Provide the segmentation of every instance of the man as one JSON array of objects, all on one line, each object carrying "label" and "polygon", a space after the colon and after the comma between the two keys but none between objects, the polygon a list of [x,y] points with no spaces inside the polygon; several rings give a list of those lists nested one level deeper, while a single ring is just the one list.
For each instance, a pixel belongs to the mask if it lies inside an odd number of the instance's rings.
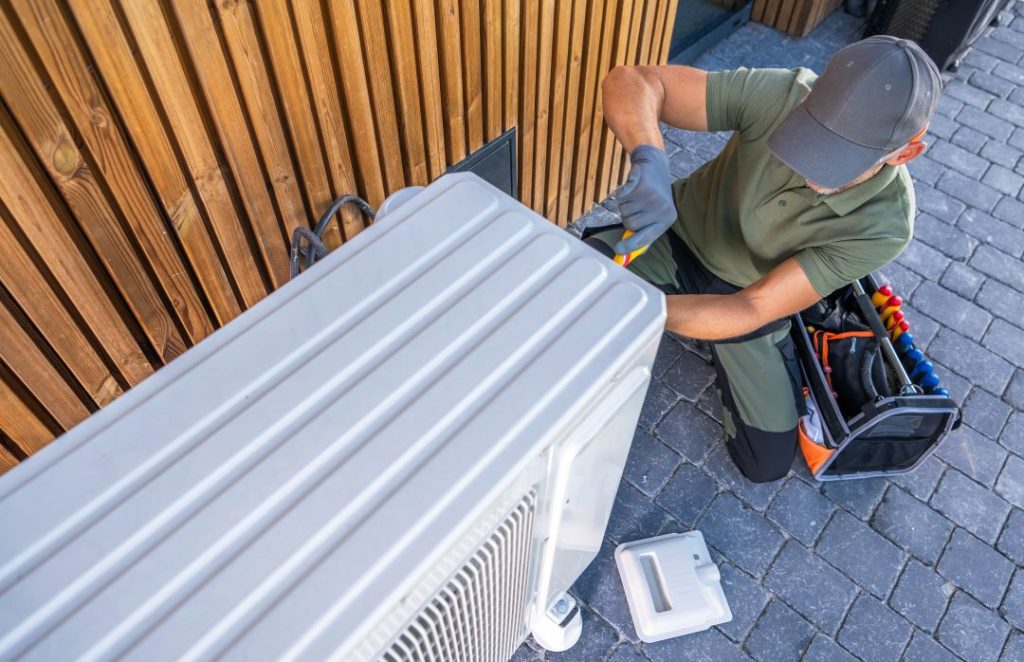
[{"label": "man", "polygon": [[[632,158],[629,178],[617,196],[623,225],[635,234],[624,239],[622,227],[595,233],[585,240],[609,256],[650,247],[627,267],[667,293],[667,329],[679,335],[711,341],[729,453],[746,477],[760,483],[784,477],[791,465],[797,446],[796,426],[804,404],[788,317],[855,279],[878,269],[896,257],[911,239],[915,207],[912,184],[905,165],[924,151],[923,135],[938,100],[942,82],[934,64],[915,43],[882,35],[863,40],[837,51],[820,78],[807,69],[744,69],[711,73],[684,66],[617,67],[603,80],[604,119]],[[686,130],[734,132],[721,154],[684,179],[672,182],[658,120]]]}]

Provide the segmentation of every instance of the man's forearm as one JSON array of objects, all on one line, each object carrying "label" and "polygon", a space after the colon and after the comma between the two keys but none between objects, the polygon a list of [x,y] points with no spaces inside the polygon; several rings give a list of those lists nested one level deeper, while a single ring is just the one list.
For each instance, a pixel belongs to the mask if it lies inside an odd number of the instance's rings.
[{"label": "man's forearm", "polygon": [[602,97],[604,120],[628,153],[636,147],[645,143],[664,149],[664,144],[659,125],[659,116],[664,95],[660,82],[655,78],[644,75],[640,67],[618,67],[607,75],[602,84]]},{"label": "man's forearm", "polygon": [[720,340],[744,335],[757,329],[766,324],[755,305],[746,298],[735,294],[724,295],[698,294],[696,295],[671,295],[666,297],[667,305],[666,330],[682,336],[703,340]]}]

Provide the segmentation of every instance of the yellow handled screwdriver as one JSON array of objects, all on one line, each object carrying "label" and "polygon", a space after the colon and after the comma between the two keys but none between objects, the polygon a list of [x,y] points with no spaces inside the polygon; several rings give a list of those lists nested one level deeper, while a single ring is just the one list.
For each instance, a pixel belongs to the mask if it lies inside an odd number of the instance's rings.
[{"label": "yellow handled screwdriver", "polygon": [[[649,246],[645,245],[636,250],[626,254],[616,254],[614,260],[616,263],[624,267],[631,263],[632,261],[646,252]],[[627,229],[621,238],[624,240],[631,236],[633,232]]]}]

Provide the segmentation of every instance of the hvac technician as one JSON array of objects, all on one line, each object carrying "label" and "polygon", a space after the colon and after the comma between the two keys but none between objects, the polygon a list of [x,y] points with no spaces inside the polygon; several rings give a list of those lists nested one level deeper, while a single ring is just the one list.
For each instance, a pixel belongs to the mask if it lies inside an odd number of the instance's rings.
[{"label": "hvac technician", "polygon": [[[820,78],[808,69],[744,69],[711,73],[684,66],[617,67],[602,82],[605,120],[632,158],[629,178],[617,196],[623,225],[636,233],[622,241],[622,227],[584,236],[586,241],[609,256],[651,246],[627,267],[668,294],[667,329],[682,336],[711,341],[729,453],[745,477],[762,483],[786,475],[797,448],[796,426],[804,406],[797,363],[787,317],[806,308],[838,288],[881,267],[897,256],[911,239],[915,207],[912,183],[905,164],[924,152],[923,135],[940,95],[941,81],[934,63],[915,43],[879,35],[838,50]],[[685,178],[672,182],[658,119],[685,130],[735,132],[720,154]]]}]

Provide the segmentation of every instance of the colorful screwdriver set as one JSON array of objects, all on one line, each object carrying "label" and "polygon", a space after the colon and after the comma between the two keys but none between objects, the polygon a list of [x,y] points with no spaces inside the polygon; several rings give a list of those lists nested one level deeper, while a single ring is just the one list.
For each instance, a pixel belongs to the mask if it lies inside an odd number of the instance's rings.
[{"label": "colorful screwdriver set", "polygon": [[949,398],[949,392],[940,385],[940,378],[934,371],[934,365],[924,357],[923,352],[914,346],[914,338],[910,330],[911,326],[902,310],[903,300],[894,293],[890,285],[881,285],[871,296],[871,300],[892,341],[900,360],[912,381],[920,387],[926,394],[941,395]]}]

